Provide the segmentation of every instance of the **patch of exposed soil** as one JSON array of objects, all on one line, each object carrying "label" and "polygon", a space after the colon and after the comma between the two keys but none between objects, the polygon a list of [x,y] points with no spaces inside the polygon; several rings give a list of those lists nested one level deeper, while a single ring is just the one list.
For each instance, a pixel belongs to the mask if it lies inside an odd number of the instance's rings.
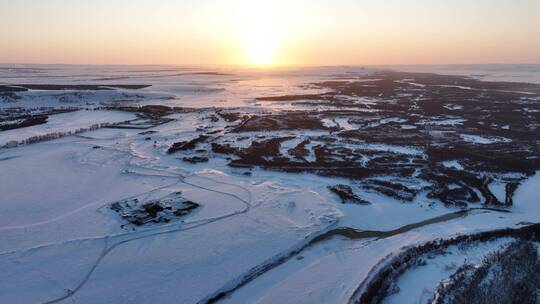
[{"label": "patch of exposed soil", "polygon": [[162,199],[143,202],[136,198],[128,200],[116,202],[110,205],[110,209],[116,212],[121,218],[129,223],[137,226],[141,226],[153,223],[167,223],[171,221],[182,217],[188,214],[200,206],[199,204],[186,200],[182,197],[180,192],[176,192]]},{"label": "patch of exposed soil", "polygon": [[201,135],[189,141],[183,141],[174,143],[168,150],[167,152],[168,154],[172,154],[181,151],[185,151],[192,150],[196,148],[197,144],[201,143],[205,141],[210,137],[206,135]]},{"label": "patch of exposed soil", "polygon": [[290,113],[286,115],[256,115],[247,119],[237,127],[232,130],[232,132],[241,133],[239,132],[262,131],[292,130],[324,130],[326,128],[317,116],[312,116],[305,113]]},{"label": "patch of exposed soil", "polygon": [[371,203],[363,199],[354,193],[352,187],[348,186],[349,185],[337,184],[339,185],[329,186],[328,189],[334,193],[338,196],[339,196],[342,201],[343,204],[351,203],[354,204],[361,204],[366,205]]}]

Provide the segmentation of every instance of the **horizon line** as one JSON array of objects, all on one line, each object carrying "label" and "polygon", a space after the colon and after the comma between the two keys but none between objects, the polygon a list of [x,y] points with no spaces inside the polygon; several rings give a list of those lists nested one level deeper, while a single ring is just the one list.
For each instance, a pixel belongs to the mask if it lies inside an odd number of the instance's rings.
[{"label": "horizon line", "polygon": [[397,63],[375,64],[358,64],[354,63],[350,64],[283,64],[261,65],[250,64],[230,63],[139,63],[141,64],[135,63],[131,64],[127,63],[44,63],[0,62],[0,65],[37,65],[64,66],[180,66],[201,67],[205,66],[222,67],[237,67],[250,68],[267,69],[293,67],[370,67],[393,66],[480,66],[497,65],[501,66],[520,65],[540,65],[540,62],[527,62],[505,63],[422,63]]}]

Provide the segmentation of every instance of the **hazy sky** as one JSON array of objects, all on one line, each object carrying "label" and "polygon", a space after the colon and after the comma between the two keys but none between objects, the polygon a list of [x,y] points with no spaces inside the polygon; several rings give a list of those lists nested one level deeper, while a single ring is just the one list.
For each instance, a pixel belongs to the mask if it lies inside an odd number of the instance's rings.
[{"label": "hazy sky", "polygon": [[298,65],[456,63],[540,63],[540,0],[9,0],[0,0],[0,62],[11,63],[168,64],[294,64]]}]

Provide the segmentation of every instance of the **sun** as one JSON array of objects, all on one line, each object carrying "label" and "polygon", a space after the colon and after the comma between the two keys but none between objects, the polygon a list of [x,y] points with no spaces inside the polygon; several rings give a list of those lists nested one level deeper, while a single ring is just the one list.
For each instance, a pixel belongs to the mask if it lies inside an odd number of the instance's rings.
[{"label": "sun", "polygon": [[261,26],[256,26],[253,31],[250,31],[243,39],[243,50],[247,63],[254,65],[259,65],[266,66],[276,64],[277,60],[277,54],[280,42],[278,35],[270,30],[262,28]]},{"label": "sun", "polygon": [[264,3],[255,1],[242,1],[242,4],[236,12],[236,30],[238,41],[237,46],[239,49],[239,60],[249,65],[264,66],[277,65],[279,60],[279,51],[283,44],[285,39],[284,23],[280,21],[280,13],[268,2]]}]

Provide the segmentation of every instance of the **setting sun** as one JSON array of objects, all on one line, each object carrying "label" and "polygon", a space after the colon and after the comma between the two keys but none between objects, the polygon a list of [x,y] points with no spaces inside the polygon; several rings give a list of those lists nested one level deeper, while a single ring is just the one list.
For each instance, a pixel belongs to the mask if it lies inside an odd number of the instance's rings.
[{"label": "setting sun", "polygon": [[263,31],[259,32],[255,30],[248,34],[244,39],[243,46],[245,54],[246,59],[246,63],[254,65],[271,65],[276,63],[276,56],[277,50],[279,46],[279,39],[272,33],[267,31]]},{"label": "setting sun", "polygon": [[287,22],[271,3],[267,3],[264,6],[263,3],[250,1],[239,1],[232,7],[234,10],[235,26],[232,30],[237,38],[239,61],[249,65],[276,65],[279,61],[279,49],[285,41],[285,29]]}]

